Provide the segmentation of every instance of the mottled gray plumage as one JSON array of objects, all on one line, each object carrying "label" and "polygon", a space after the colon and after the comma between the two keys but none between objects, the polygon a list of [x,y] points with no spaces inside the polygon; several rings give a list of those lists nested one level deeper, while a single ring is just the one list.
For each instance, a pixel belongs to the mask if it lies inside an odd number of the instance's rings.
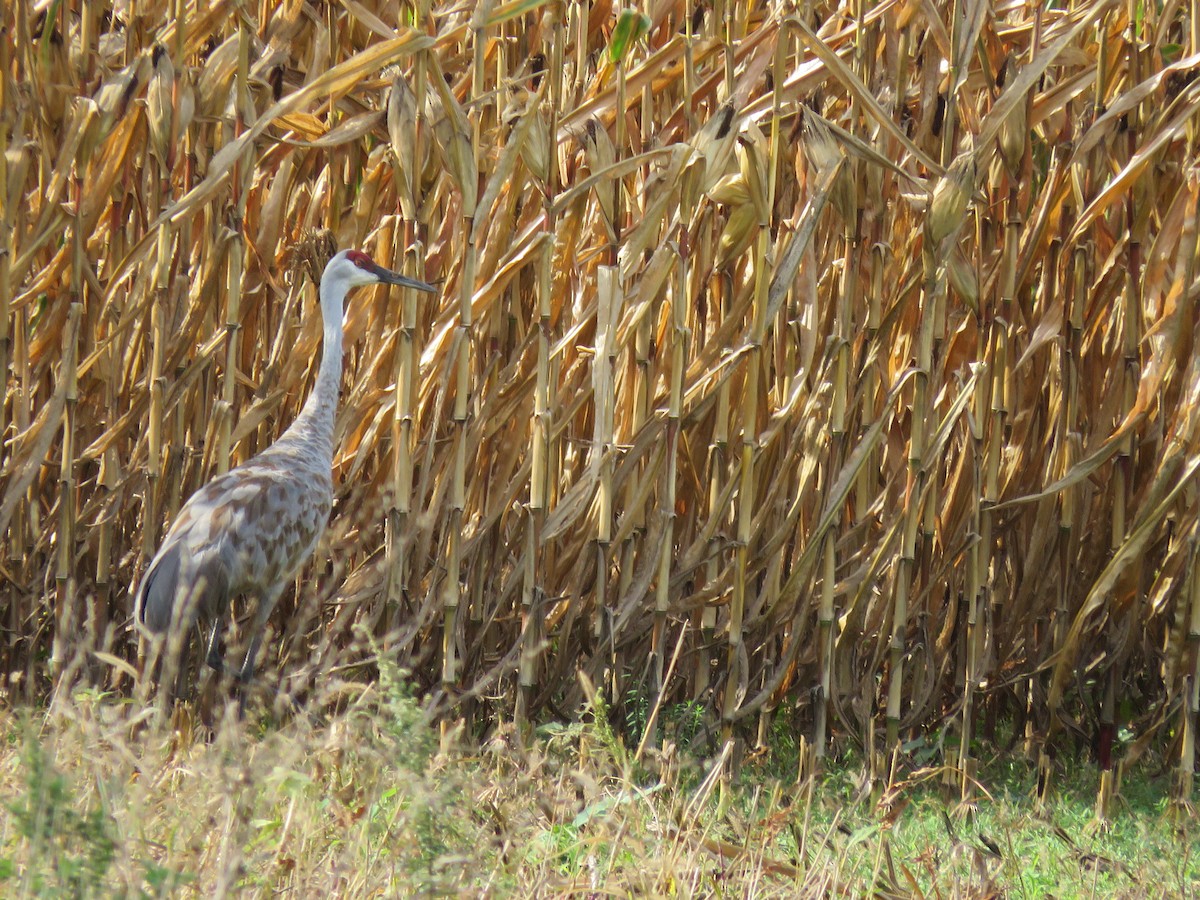
[{"label": "mottled gray plumage", "polygon": [[324,329],[322,358],[314,389],[296,420],[274,444],[249,461],[210,481],[189,499],[176,518],[135,593],[135,620],[155,635],[188,629],[198,620],[212,623],[206,659],[212,667],[223,670],[218,637],[232,596],[255,596],[258,605],[251,631],[251,643],[239,675],[242,681],[251,677],[263,630],[277,599],[313,551],[326,526],[332,503],[333,430],[342,368],[343,302],[351,287],[377,283],[399,284],[431,293],[432,287],[381,268],[359,251],[342,251],[334,256],[324,270],[319,288]]}]

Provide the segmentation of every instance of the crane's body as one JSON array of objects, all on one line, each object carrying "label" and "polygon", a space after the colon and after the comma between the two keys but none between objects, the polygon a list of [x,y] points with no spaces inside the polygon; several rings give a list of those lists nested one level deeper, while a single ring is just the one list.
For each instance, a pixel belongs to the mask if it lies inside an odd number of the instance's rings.
[{"label": "crane's body", "polygon": [[343,302],[350,287],[389,282],[432,293],[434,287],[381,268],[359,251],[343,251],[332,258],[322,276],[320,290],[323,325],[322,359],[314,388],[297,419],[274,444],[250,460],[209,482],[192,496],[183,507],[145,573],[135,595],[135,620],[153,634],[185,633],[198,620],[211,623],[206,659],[212,668],[224,670],[218,638],[232,597],[242,595],[255,597],[258,603],[251,631],[251,643],[238,676],[243,681],[251,677],[265,624],[279,597],[314,550],[325,529],[332,504],[332,466],[334,427],[342,367]]}]

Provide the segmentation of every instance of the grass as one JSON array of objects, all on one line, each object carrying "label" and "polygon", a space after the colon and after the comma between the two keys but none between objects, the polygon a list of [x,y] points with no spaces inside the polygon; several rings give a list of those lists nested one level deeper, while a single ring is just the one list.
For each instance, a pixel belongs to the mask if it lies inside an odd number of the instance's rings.
[{"label": "grass", "polygon": [[968,885],[985,894],[987,888],[1012,897],[1194,896],[1200,883],[1200,861],[1188,842],[1194,822],[1178,815],[1164,802],[1168,779],[1140,769],[1126,782],[1121,814],[1102,823],[1093,814],[1098,777],[1095,767],[1084,760],[1076,763],[1054,798],[1041,812],[1033,801],[1036,773],[1033,763],[994,760],[981,774],[981,785],[988,794],[970,806],[948,802],[935,778],[916,784],[904,783],[884,795],[893,802],[856,801],[853,769],[839,769],[822,781],[822,800],[814,805],[814,820],[825,828],[840,808],[840,849],[846,854],[850,876],[887,885],[918,885],[923,895],[953,894]]},{"label": "grass", "polygon": [[604,721],[544,725],[523,742],[503,727],[482,741],[432,723],[403,680],[392,675],[326,718],[239,724],[231,712],[213,731],[195,727],[182,708],[170,719],[112,696],[82,691],[48,711],[0,714],[0,892],[9,897],[218,896],[232,893],[340,896],[583,896],[1194,897],[1200,884],[1200,854],[1193,849],[1195,822],[1165,804],[1166,778],[1143,766],[1127,776],[1115,816],[1101,825],[1092,818],[1096,768],[1085,760],[1063,767],[1045,810],[1033,806],[1034,766],[1012,757],[990,758],[981,747],[978,801],[968,806],[944,795],[940,770],[918,767],[919,748],[901,761],[891,782],[870,783],[863,759],[852,752],[831,760],[819,777],[798,782],[789,737],[777,729],[770,749],[735,765],[728,755],[699,756],[670,744],[638,761]]}]

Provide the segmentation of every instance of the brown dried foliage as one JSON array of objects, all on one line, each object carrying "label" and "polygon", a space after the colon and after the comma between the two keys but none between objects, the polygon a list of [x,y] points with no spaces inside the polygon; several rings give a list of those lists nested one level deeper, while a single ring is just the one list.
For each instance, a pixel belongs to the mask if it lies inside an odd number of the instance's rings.
[{"label": "brown dried foliage", "polygon": [[102,15],[89,4],[8,4],[0,60],[0,347],[3,353],[3,669],[12,696],[39,697],[55,682],[120,680],[136,659],[129,591],[180,502],[208,477],[264,448],[300,408],[320,355],[313,281],[331,247],[362,246],[384,263],[442,283],[430,303],[379,290],[351,299],[331,538],[277,615],[269,668],[299,680],[370,664],[354,626],[462,709],[541,714],[579,701],[578,667],[618,692],[705,703],[729,728],[791,702],[804,721],[826,700],[837,727],[864,734],[898,684],[895,730],[945,721],[975,694],[1046,731],[1122,715],[1143,735],[1182,706],[1191,717],[1200,591],[1193,601],[1200,354],[1195,349],[1198,47],[1181,4],[1131,21],[1128,7],[1101,0],[1060,9],[1013,3],[839,5],[652,4],[649,34],[616,63],[607,52],[615,11],[607,4],[461,4],[172,2]]}]

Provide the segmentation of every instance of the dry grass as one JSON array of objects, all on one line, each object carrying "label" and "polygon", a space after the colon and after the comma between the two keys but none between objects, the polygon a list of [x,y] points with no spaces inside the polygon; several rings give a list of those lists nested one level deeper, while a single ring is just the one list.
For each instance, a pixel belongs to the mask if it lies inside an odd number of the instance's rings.
[{"label": "dry grass", "polygon": [[618,704],[698,702],[724,735],[766,734],[779,703],[793,699],[818,757],[836,729],[866,744],[955,720],[962,754],[951,762],[969,787],[973,730],[1009,716],[1046,773],[1063,731],[1094,743],[1107,769],[1118,725],[1133,735],[1129,756],[1169,741],[1183,796],[1190,797],[1200,668],[1195,483],[1200,367],[1196,344],[1198,17],[1188,4],[857,3],[808,6],[674,2],[647,5],[647,35],[607,4],[170,3],[117,7],[18,0],[5,6],[0,49],[0,325],[4,635],[0,658],[9,698],[34,700],[87,683],[127,692],[137,670],[128,591],[181,500],[206,479],[264,447],[294,416],[316,367],[318,334],[311,276],[330,244],[365,247],[384,263],[442,283],[436,303],[375,292],[350,304],[334,528],[292,602],[281,603],[269,662],[295,694],[332,675],[372,674],[375,656],[357,626],[458,716],[532,719],[578,706],[580,667]]},{"label": "dry grass", "polygon": [[169,720],[130,702],[82,691],[49,715],[0,716],[0,890],[6,897],[327,896],[350,898],[390,896],[528,897],[669,896],[964,898],[1197,897],[1200,871],[1191,818],[1164,816],[1162,782],[1139,772],[1124,789],[1129,814],[1101,829],[1090,828],[1095,774],[1067,777],[1063,793],[1043,809],[1033,809],[1034,765],[990,764],[981,790],[990,801],[975,808],[946,804],[935,769],[898,761],[886,781],[870,785],[860,757],[838,760],[826,776],[800,781],[775,769],[795,765],[781,753],[747,761],[732,786],[720,780],[735,765],[727,753],[697,760],[673,745],[639,763],[603,722],[585,714],[582,724],[547,726],[523,744],[504,728],[479,747],[459,730],[440,736],[404,683],[386,665],[378,681],[358,693],[343,714],[322,722],[301,718],[257,732],[236,722],[234,703],[211,740],[198,739],[183,715]]},{"label": "dry grass", "polygon": [[[695,787],[692,771],[667,768],[658,784],[634,774],[628,755],[606,730],[580,726],[550,730],[525,751],[502,733],[480,749],[466,750],[458,734],[440,738],[403,686],[385,674],[377,685],[362,692],[343,715],[324,725],[299,719],[259,737],[231,721],[208,743],[160,718],[96,695],[81,695],[68,705],[72,714],[36,722],[3,720],[8,745],[0,754],[0,787],[12,801],[0,832],[0,882],[7,896],[139,896],[224,896],[233,891],[348,897],[435,895],[490,896],[578,895],[600,890],[632,891],[636,895],[708,893],[722,884],[758,884],[766,895],[783,896],[806,881],[790,861],[773,859],[788,816],[777,793],[754,814],[771,823],[765,846],[734,845],[706,822],[715,806],[714,779]],[[814,869],[808,878],[814,888],[830,875]]]}]

